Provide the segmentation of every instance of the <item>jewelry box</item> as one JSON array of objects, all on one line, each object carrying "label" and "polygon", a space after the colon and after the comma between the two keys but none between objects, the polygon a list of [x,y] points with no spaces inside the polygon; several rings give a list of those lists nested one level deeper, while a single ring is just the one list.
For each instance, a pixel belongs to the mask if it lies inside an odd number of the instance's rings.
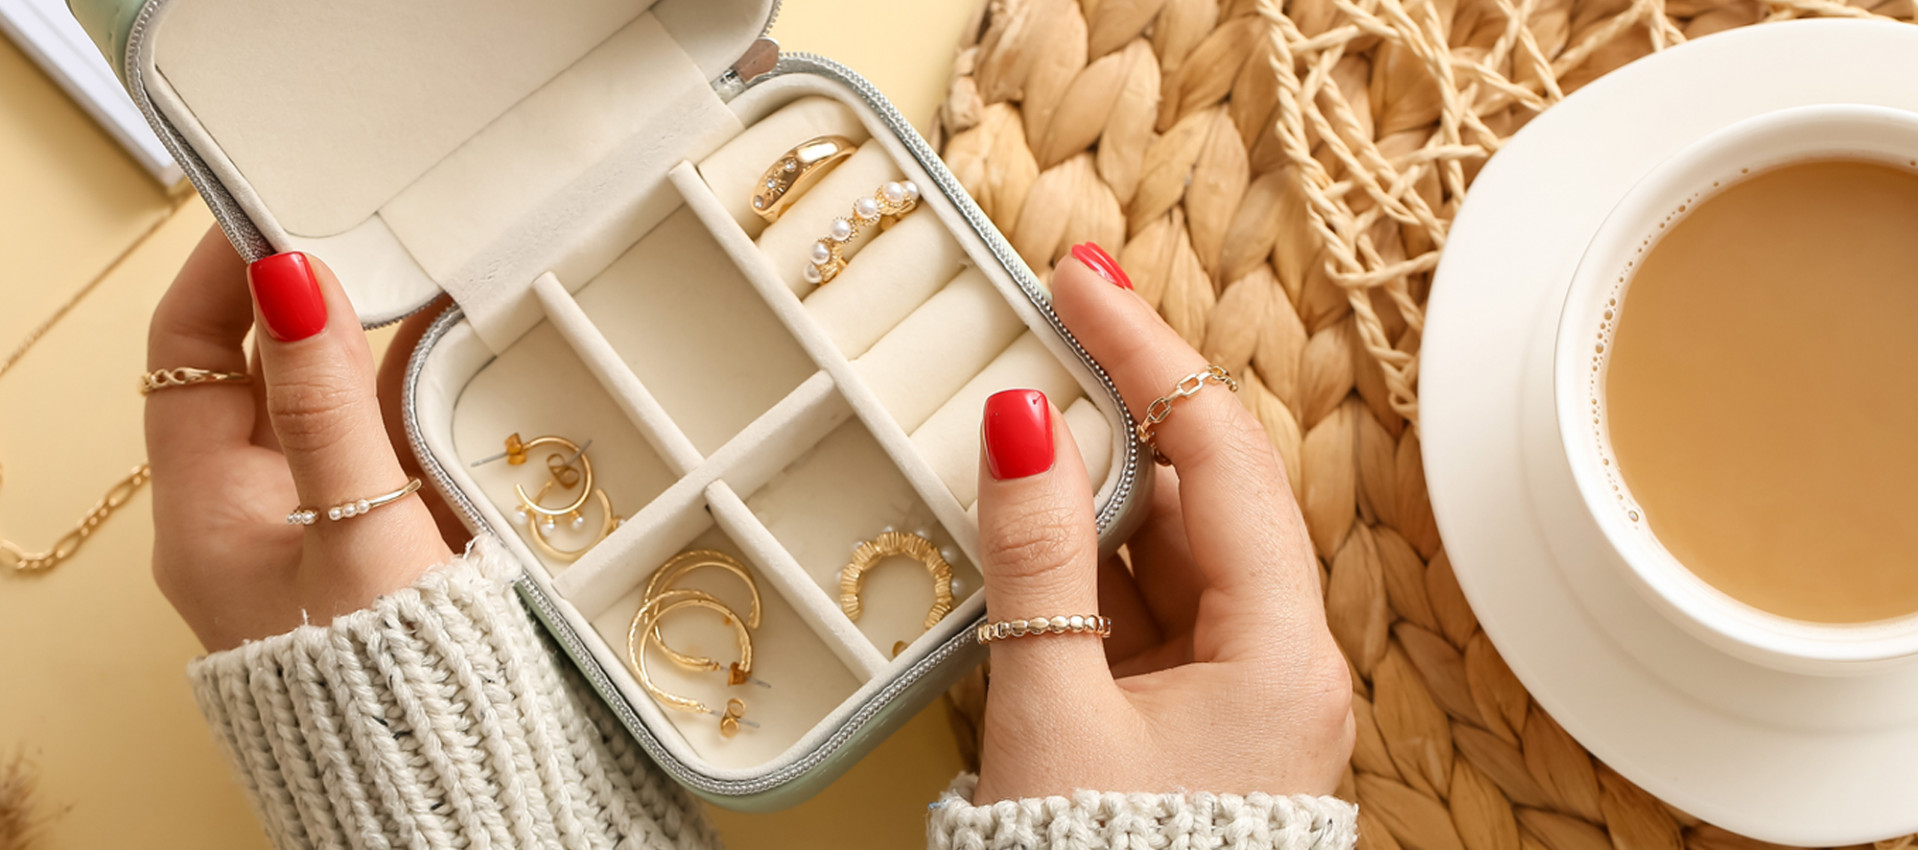
[{"label": "jewelry box", "polygon": [[[73,6],[246,260],[285,250],[308,250],[333,265],[369,328],[403,319],[446,292],[456,304],[436,319],[410,362],[404,393],[406,429],[429,480],[476,532],[496,534],[526,567],[516,589],[639,744],[673,777],[714,803],[743,810],[789,806],[823,787],[985,656],[973,634],[983,615],[975,502],[982,400],[999,388],[1038,387],[1061,409],[1095,481],[1100,539],[1108,555],[1137,521],[1150,475],[1115,387],[1051,313],[1045,289],[919,136],[869,83],[825,57],[779,54],[765,33],[778,9],[774,0],[593,0],[533,7],[507,0],[289,2],[278,0],[73,0]],[[754,582],[764,616],[746,618],[739,576],[707,569],[682,580],[728,614],[637,620],[650,575],[673,556],[702,549],[728,554]],[[952,610],[929,619],[939,572],[879,561],[848,571],[856,546],[884,535],[927,541],[921,555],[948,564]],[[791,151],[824,136],[849,151],[793,187],[782,215],[769,224],[752,206],[766,184],[792,180]],[[735,655],[736,631],[752,644],[748,671],[712,674]],[[666,648],[717,661],[705,671],[649,653]],[[665,691],[700,704],[701,714],[666,705]],[[915,207],[873,222],[874,203]],[[845,256],[836,277],[808,267]],[[643,683],[634,659],[653,658]]]}]

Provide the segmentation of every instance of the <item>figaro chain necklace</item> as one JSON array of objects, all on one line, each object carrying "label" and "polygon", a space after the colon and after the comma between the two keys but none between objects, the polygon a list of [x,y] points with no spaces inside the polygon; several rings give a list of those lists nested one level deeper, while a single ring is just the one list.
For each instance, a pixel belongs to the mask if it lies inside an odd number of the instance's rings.
[{"label": "figaro chain necklace", "polygon": [[[108,488],[102,498],[86,511],[80,520],[45,551],[30,551],[13,541],[0,536],[0,569],[17,574],[39,573],[52,569],[78,552],[84,543],[113,513],[126,504],[150,479],[149,464],[141,463],[126,476]],[[127,258],[171,218],[181,204],[177,202],[103,271],[81,288],[40,324],[31,330],[19,345],[0,362],[0,378],[4,377],[47,332],[124,263]],[[0,486],[4,486],[4,465],[0,465]]]}]

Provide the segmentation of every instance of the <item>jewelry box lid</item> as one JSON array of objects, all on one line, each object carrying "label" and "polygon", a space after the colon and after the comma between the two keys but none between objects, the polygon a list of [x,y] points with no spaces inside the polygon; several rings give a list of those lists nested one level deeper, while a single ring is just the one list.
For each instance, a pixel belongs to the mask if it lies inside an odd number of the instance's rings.
[{"label": "jewelry box lid", "polygon": [[[546,265],[619,237],[648,214],[607,163],[628,151],[659,147],[695,150],[715,128],[724,102],[711,93],[734,83],[733,66],[771,26],[779,0],[587,0],[531,5],[515,0],[338,0],[69,0],[70,6],[247,260],[283,250],[310,250],[334,267],[368,326],[396,321],[448,291],[462,304],[513,300],[495,289],[526,288]],[[570,208],[596,205],[598,220],[566,221]]]}]

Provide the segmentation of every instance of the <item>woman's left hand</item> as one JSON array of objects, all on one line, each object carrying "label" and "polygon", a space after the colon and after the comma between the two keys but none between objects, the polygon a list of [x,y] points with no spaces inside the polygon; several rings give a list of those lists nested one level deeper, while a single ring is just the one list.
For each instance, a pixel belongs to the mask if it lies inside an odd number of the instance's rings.
[{"label": "woman's left hand", "polygon": [[[460,534],[457,523],[442,524],[429,506],[430,489],[348,521],[289,526],[285,516],[298,505],[328,506],[393,490],[418,473],[395,446],[376,387],[397,395],[399,370],[390,366],[378,377],[356,313],[330,268],[305,254],[286,252],[245,266],[216,228],[205,236],[154,313],[149,336],[148,369],[187,367],[251,374],[251,384],[199,384],[156,391],[145,402],[155,526],[153,567],[156,583],[211,652],[360,610],[382,595],[410,586],[425,569],[452,556],[442,527]],[[433,311],[401,331],[392,348],[402,361]],[[255,326],[253,358],[243,345]]]}]

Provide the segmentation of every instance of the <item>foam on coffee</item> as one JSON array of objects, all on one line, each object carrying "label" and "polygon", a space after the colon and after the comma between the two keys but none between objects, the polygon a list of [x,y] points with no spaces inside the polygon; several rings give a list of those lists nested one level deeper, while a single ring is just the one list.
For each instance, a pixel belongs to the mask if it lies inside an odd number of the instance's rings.
[{"label": "foam on coffee", "polygon": [[1823,623],[1864,623],[1918,612],[1918,342],[1918,267],[1908,247],[1918,240],[1918,173],[1918,164],[1819,159],[1757,171],[1695,195],[1651,229],[1617,284],[1592,343],[1593,421],[1620,512],[1649,531],[1691,572],[1734,599],[1783,617]]}]

